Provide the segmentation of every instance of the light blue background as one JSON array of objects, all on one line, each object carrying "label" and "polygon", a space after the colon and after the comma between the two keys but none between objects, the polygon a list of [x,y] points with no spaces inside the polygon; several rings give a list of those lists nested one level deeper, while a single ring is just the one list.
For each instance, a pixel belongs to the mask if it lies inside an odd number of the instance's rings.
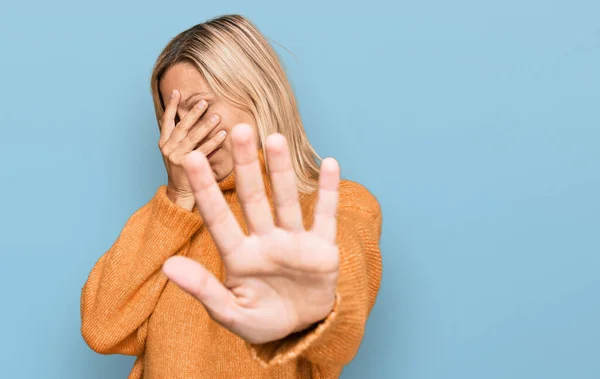
[{"label": "light blue background", "polygon": [[338,157],[345,177],[363,183],[379,198],[385,215],[382,240],[385,278],[358,357],[344,370],[343,378],[471,379],[600,378],[600,70],[600,3],[596,1],[446,1],[334,3],[320,1],[295,3],[230,1],[124,2],[113,0],[91,3],[75,1],[3,2],[0,9],[1,234],[0,290],[2,294],[0,357],[1,378],[125,378],[133,358],[99,356],[87,348],[80,335],[79,294],[88,273],[99,256],[110,247],[128,217],[150,198],[166,177],[156,143],[158,136],[149,90],[149,76],[156,56],[173,35],[194,24],[224,13],[241,13],[252,19],[267,36],[294,52],[296,59],[278,46],[297,94],[308,134],[321,155]]}]

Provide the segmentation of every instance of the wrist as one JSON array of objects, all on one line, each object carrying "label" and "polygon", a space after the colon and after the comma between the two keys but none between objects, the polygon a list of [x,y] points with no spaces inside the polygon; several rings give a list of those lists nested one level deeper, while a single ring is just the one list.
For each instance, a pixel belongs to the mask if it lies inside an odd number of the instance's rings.
[{"label": "wrist", "polygon": [[167,186],[166,195],[170,201],[182,208],[187,209],[185,210],[191,211],[195,204],[195,200],[193,195],[185,195],[183,196],[172,192]]},{"label": "wrist", "polygon": [[320,312],[319,316],[312,317],[309,319],[299,323],[293,328],[292,333],[296,333],[301,332],[314,327],[325,320],[331,313],[334,310],[337,297],[335,294],[332,301],[331,300],[331,305],[326,307],[327,312]]},{"label": "wrist", "polygon": [[298,325],[294,328],[290,334],[303,332],[304,331],[309,329],[315,325],[322,321],[323,320],[319,320],[315,322]]}]

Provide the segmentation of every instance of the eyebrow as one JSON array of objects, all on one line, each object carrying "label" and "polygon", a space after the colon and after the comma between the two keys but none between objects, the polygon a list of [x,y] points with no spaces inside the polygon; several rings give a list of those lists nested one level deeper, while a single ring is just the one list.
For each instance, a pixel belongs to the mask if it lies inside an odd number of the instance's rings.
[{"label": "eyebrow", "polygon": [[184,106],[188,106],[188,102],[193,98],[199,95],[207,95],[210,93],[206,92],[196,92],[194,93],[193,93],[184,100],[184,103],[183,101]]}]

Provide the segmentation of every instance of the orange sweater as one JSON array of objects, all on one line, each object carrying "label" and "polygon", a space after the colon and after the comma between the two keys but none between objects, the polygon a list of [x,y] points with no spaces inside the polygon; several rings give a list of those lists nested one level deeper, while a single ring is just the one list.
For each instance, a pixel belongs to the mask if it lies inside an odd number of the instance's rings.
[{"label": "orange sweater", "polygon": [[[196,208],[190,212],[172,203],[166,196],[166,186],[161,186],[151,200],[131,216],[115,243],[97,262],[83,288],[81,300],[82,336],[94,351],[104,354],[122,354],[138,356],[128,378],[164,379],[187,378],[338,378],[342,369],[355,355],[361,342],[367,317],[375,302],[381,279],[381,259],[378,245],[381,227],[381,215],[378,201],[360,184],[343,180],[340,185],[337,241],[340,253],[340,269],[337,288],[337,301],[328,317],[308,330],[266,344],[251,345],[213,321],[199,302],[167,279],[160,270],[166,259],[174,255],[183,255],[197,260],[223,281],[225,274],[218,252]],[[243,229],[247,231],[235,190],[235,172],[219,184],[230,207]],[[317,192],[300,197],[305,226],[310,228]],[[263,154],[259,154],[267,195],[272,200],[271,191]]]}]

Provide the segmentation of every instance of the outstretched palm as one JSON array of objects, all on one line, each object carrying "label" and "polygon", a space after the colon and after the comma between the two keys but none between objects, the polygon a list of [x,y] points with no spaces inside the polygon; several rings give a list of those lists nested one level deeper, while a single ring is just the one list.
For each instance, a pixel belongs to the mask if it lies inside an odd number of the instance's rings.
[{"label": "outstretched palm", "polygon": [[293,332],[301,330],[326,317],[334,305],[339,257],[335,242],[339,176],[339,168],[335,160],[329,158],[323,161],[319,182],[319,189],[312,230],[305,230],[296,186],[296,178],[285,138],[277,133],[267,138],[266,146],[275,210],[276,222],[272,219],[269,203],[265,193],[253,130],[247,125],[237,125],[232,132],[237,193],[241,203],[249,234],[245,235],[230,210],[214,177],[208,162],[201,152],[189,153],[184,166],[194,192],[198,209],[219,251],[227,273],[226,281],[222,283],[200,264],[186,257],[172,257],[164,264],[163,271],[170,279],[199,300],[205,307],[213,319],[251,343],[262,343],[282,338]]}]

